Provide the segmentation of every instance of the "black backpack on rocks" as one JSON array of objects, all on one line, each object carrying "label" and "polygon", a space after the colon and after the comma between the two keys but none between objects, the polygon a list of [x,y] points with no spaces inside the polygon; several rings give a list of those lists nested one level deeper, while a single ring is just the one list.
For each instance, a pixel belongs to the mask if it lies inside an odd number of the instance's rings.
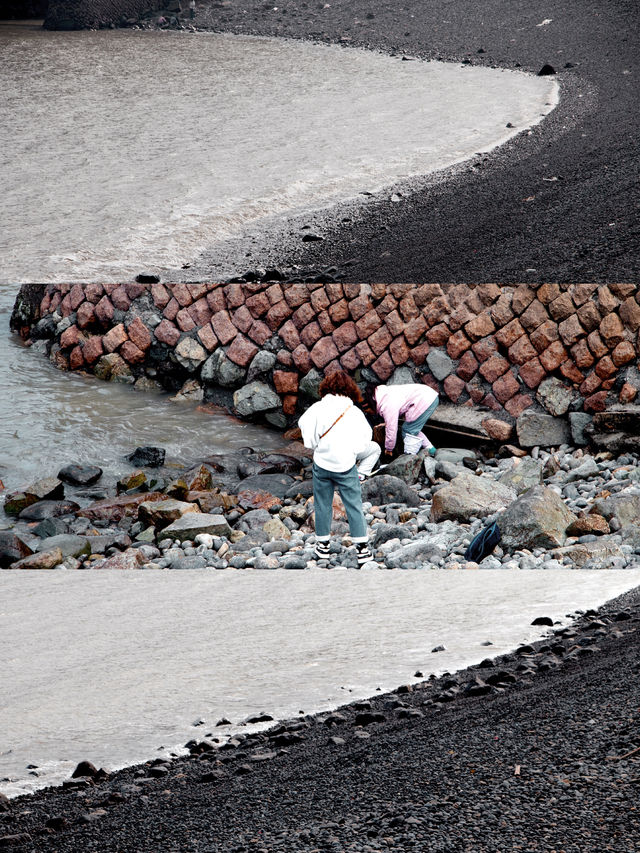
[{"label": "black backpack on rocks", "polygon": [[501,535],[499,528],[495,521],[482,530],[473,538],[464,554],[464,560],[478,563],[487,556],[491,554],[500,541]]}]

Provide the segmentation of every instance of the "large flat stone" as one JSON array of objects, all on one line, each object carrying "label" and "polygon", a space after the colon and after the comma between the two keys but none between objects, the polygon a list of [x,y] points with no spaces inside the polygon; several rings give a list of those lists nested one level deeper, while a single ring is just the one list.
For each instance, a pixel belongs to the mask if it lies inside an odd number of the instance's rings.
[{"label": "large flat stone", "polygon": [[216,536],[230,536],[232,531],[223,515],[212,515],[204,513],[186,513],[163,530],[164,536],[181,541],[192,540],[200,533],[207,533]]},{"label": "large flat stone", "polygon": [[530,447],[539,446],[543,447],[556,446],[571,442],[571,431],[568,422],[549,415],[525,411],[518,418],[516,426],[519,443],[523,447]]},{"label": "large flat stone", "polygon": [[30,555],[14,563],[10,568],[18,570],[50,570],[62,562],[63,558],[62,551],[57,547],[52,549]]},{"label": "large flat stone", "polygon": [[115,498],[109,498],[95,503],[86,508],[79,511],[76,515],[93,520],[104,520],[109,522],[116,523],[125,517],[137,517],[139,505],[145,502],[161,501],[167,498],[164,494],[157,492],[136,495],[125,495]]},{"label": "large flat stone", "polygon": [[87,537],[73,534],[58,534],[43,540],[36,548],[36,552],[40,553],[55,548],[59,548],[64,557],[77,557],[81,555],[91,553],[91,547]]},{"label": "large flat stone", "polygon": [[477,476],[465,472],[457,475],[448,485],[437,491],[433,498],[431,512],[431,521],[438,522],[448,519],[468,523],[472,517],[483,518],[500,510],[511,503],[516,497],[515,490],[490,479]]},{"label": "large flat stone", "polygon": [[159,501],[144,502],[140,504],[138,511],[138,519],[146,525],[153,525],[158,528],[161,529],[188,513],[200,513],[200,508],[197,504],[171,499]]}]

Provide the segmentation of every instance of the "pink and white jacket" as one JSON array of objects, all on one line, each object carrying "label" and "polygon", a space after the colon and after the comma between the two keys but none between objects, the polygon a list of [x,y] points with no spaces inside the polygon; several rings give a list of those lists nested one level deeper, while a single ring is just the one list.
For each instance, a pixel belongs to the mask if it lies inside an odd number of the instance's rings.
[{"label": "pink and white jacket", "polygon": [[375,390],[375,400],[378,413],[385,419],[385,448],[388,452],[393,450],[396,445],[399,416],[404,416],[406,422],[412,422],[418,419],[438,397],[438,393],[427,385],[414,383],[410,384],[388,385],[377,386]]}]

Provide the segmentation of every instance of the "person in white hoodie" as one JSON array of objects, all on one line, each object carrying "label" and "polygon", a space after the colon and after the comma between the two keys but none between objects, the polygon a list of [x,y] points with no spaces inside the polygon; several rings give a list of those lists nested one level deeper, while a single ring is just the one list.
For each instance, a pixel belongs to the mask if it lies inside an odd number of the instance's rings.
[{"label": "person in white hoodie", "polygon": [[321,399],[307,410],[299,420],[304,445],[313,450],[313,480],[316,538],[315,554],[320,559],[329,558],[333,499],[337,487],[346,510],[351,538],[356,546],[359,566],[373,559],[368,543],[367,527],[362,507],[361,481],[372,472],[381,452],[379,445],[372,441],[372,430],[359,406],[364,402],[360,390],[352,378],[343,371],[336,371],[323,380],[319,389]]}]

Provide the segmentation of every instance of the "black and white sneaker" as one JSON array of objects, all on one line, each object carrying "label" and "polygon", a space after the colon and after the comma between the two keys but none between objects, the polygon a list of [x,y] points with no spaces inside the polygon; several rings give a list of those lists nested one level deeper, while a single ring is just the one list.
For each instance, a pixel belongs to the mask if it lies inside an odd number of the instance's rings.
[{"label": "black and white sneaker", "polygon": [[329,541],[316,541],[314,552],[317,559],[329,559],[330,555],[330,545]]},{"label": "black and white sneaker", "polygon": [[357,557],[358,563],[358,568],[369,562],[374,561],[374,557],[367,542],[356,544]]}]

